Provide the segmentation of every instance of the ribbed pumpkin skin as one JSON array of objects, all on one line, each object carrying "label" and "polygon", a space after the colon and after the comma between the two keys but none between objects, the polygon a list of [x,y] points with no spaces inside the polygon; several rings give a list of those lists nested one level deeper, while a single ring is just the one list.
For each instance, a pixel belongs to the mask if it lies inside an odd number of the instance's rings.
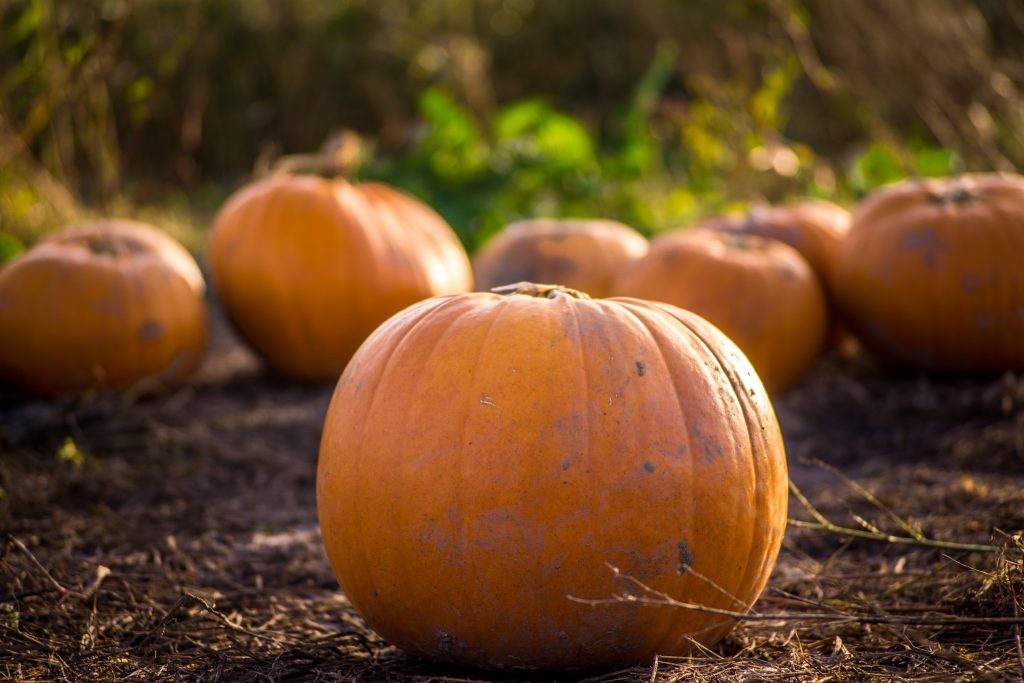
[{"label": "ribbed pumpkin skin", "polygon": [[438,660],[489,668],[590,668],[646,662],[655,654],[684,654],[720,639],[734,624],[726,617],[685,610],[622,604],[591,606],[570,599],[604,599],[638,589],[607,566],[680,599],[743,612],[758,598],[773,568],[786,523],[787,473],[782,440],[771,405],[752,368],[735,346],[705,320],[674,307],[627,299],[582,300],[560,293],[542,297],[476,293],[424,301],[391,318],[366,341],[340,378],[325,421],[317,478],[318,511],[328,558],[346,594],[371,627],[401,648]]},{"label": "ribbed pumpkin skin", "polygon": [[430,296],[469,291],[473,282],[467,255],[450,227],[429,206],[386,185],[368,183],[357,185],[311,176],[276,176],[238,191],[219,213],[210,237],[208,258],[214,285],[232,321],[252,347],[279,373],[295,378],[315,380],[336,377],[359,345],[377,325],[406,306]]},{"label": "ribbed pumpkin skin", "polygon": [[866,347],[889,361],[921,369],[944,372],[992,372],[1024,367],[1024,176],[983,174],[956,178],[910,181],[878,190],[857,206],[849,234],[842,244],[837,275],[839,302],[843,313]]},{"label": "ribbed pumpkin skin", "polygon": [[823,350],[827,334],[827,305],[821,286],[805,260],[792,248],[778,241],[747,235],[731,235],[707,229],[692,229],[665,233],[652,241],[650,252],[618,279],[615,294],[666,302],[697,313],[726,333],[745,352],[769,392],[789,389],[808,371]]},{"label": "ribbed pumpkin skin", "polygon": [[851,214],[845,208],[824,200],[806,199],[783,205],[754,207],[747,212],[714,217],[701,222],[698,226],[729,232],[753,235],[778,240],[796,249],[808,262],[828,292],[832,292],[840,243],[850,228]]},{"label": "ribbed pumpkin skin", "polygon": [[0,269],[0,377],[34,393],[51,396],[107,389],[126,389],[143,380],[160,381],[181,378],[197,366],[205,347],[208,314],[203,296],[205,288],[200,271],[189,253],[169,236],[145,224],[128,221],[105,221],[74,227],[51,236]]},{"label": "ribbed pumpkin skin", "polygon": [[597,298],[610,296],[614,279],[628,264],[643,256],[648,248],[647,240],[632,228],[611,220],[571,220],[538,219],[515,222],[506,227],[480,249],[472,261],[478,290],[485,291],[498,286],[524,281],[558,284],[583,291]]}]

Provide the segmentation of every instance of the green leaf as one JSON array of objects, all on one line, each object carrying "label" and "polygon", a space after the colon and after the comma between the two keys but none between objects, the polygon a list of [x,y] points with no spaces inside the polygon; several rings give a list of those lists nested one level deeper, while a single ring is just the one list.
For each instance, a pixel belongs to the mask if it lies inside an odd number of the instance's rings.
[{"label": "green leaf", "polygon": [[584,167],[594,163],[594,145],[586,128],[574,119],[551,108],[542,100],[530,99],[511,105],[498,114],[494,123],[495,137],[506,150],[532,156],[555,172]]},{"label": "green leaf", "polygon": [[917,175],[927,177],[938,177],[947,176],[957,172],[962,167],[962,161],[960,157],[954,150],[943,148],[923,148],[916,153],[914,160],[915,171]]},{"label": "green leaf", "polygon": [[906,171],[901,161],[894,151],[880,143],[875,143],[854,162],[850,177],[851,184],[856,191],[863,193],[871,190],[879,186],[893,182],[907,176]]},{"label": "green leaf", "polygon": [[0,232],[0,264],[4,263],[14,258],[23,252],[25,248],[21,241],[13,235],[4,232]]},{"label": "green leaf", "polygon": [[56,453],[60,462],[71,464],[74,468],[79,468],[85,463],[85,454],[77,445],[71,437],[67,437]]}]

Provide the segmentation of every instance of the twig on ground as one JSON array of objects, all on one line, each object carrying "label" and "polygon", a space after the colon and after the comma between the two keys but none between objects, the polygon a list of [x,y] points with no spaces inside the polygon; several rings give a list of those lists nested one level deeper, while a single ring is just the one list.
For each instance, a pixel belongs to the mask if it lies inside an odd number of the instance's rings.
[{"label": "twig on ground", "polygon": [[837,468],[817,458],[805,458],[804,461],[828,472],[840,480],[864,499],[886,514],[889,518],[910,536],[922,541],[926,540],[922,532],[881,502],[874,494],[857,482],[844,474]]},{"label": "twig on ground", "polygon": [[790,481],[790,490],[816,522],[792,519],[788,520],[790,525],[799,528],[815,530],[867,540],[899,545],[907,545],[970,552],[996,553],[1000,551],[999,547],[990,545],[970,544],[923,538],[898,536],[881,532],[876,532],[842,526],[832,522],[819,512],[794,483]]},{"label": "twig on ground", "polygon": [[8,540],[22,551],[59,593],[63,596],[69,595],[77,597],[84,598],[84,595],[66,587],[56,580],[53,576],[39,561],[21,540],[11,535],[8,535]]},{"label": "twig on ground", "polygon": [[738,621],[757,622],[784,622],[793,621],[901,625],[945,627],[954,626],[982,625],[987,626],[1024,624],[1024,615],[975,617],[955,615],[947,616],[919,617],[908,615],[878,614],[859,614],[847,612],[811,613],[780,612],[771,614],[743,612],[678,600],[664,592],[647,585],[635,577],[624,574],[614,566],[607,565],[616,576],[639,588],[651,597],[645,597],[632,594],[617,594],[607,599],[586,599],[568,595],[568,599],[577,603],[593,606],[604,606],[620,604],[633,604],[645,606],[671,607],[730,617]]}]

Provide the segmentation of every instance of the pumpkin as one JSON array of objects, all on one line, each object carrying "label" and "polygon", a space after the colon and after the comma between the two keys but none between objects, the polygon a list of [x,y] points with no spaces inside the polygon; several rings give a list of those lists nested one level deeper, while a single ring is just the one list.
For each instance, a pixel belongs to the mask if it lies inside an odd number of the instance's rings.
[{"label": "pumpkin", "polygon": [[434,298],[408,308],[382,325],[358,351],[338,382],[325,421],[317,473],[318,516],[329,561],[347,597],[372,628],[403,649],[442,661],[491,668],[576,668],[634,664],[660,654],[682,655],[717,642],[734,624],[728,616],[611,600],[619,593],[644,594],[635,581],[684,601],[743,612],[756,601],[773,567],[787,522],[787,473],[783,443],[769,399],[747,360],[726,337],[699,316],[668,305],[629,299],[595,299],[563,287],[519,283],[501,291]]},{"label": "pumpkin", "polygon": [[536,219],[520,221],[509,225],[488,242],[474,257],[473,264],[477,287],[482,290],[520,281],[550,282],[585,291],[595,297],[609,297],[615,276],[628,264],[644,255],[648,247],[646,239],[632,228],[611,220],[573,220]]},{"label": "pumpkin", "polygon": [[754,207],[745,212],[712,217],[701,222],[698,226],[733,233],[749,234],[781,241],[796,249],[805,258],[828,292],[832,290],[840,243],[849,229],[851,217],[847,210],[831,202],[815,199],[805,199],[783,205]]},{"label": "pumpkin", "polygon": [[468,291],[473,284],[467,255],[450,227],[429,206],[395,189],[379,183],[351,184],[345,180],[306,175],[277,175],[244,188],[227,202],[216,219],[209,242],[209,262],[213,282],[227,313],[243,337],[278,373],[295,378],[313,380],[337,377],[357,347],[375,327],[400,309],[429,296]]},{"label": "pumpkin", "polygon": [[843,313],[865,346],[886,360],[919,369],[946,372],[993,372],[1024,367],[1024,175],[978,174],[951,178],[907,181],[875,191],[855,209],[852,227],[840,250],[837,270],[838,298]]},{"label": "pumpkin", "polygon": [[151,226],[131,221],[109,220],[72,227],[49,237],[0,268],[0,377],[31,392],[46,395],[72,394],[105,389],[121,389],[183,377],[197,365],[204,349],[207,333],[207,316],[202,275],[191,255],[173,239]]},{"label": "pumpkin", "polygon": [[840,244],[850,227],[851,215],[847,210],[834,203],[818,199],[803,199],[783,205],[754,207],[745,212],[712,217],[697,224],[702,227],[733,233],[748,234],[778,240],[796,249],[807,261],[822,285],[828,302],[830,322],[829,347],[843,346],[852,349],[854,342],[848,331],[840,322],[835,299],[835,273]]},{"label": "pumpkin", "polygon": [[778,241],[744,234],[729,234],[712,230],[695,228],[666,233],[653,240],[648,254],[623,273],[616,285],[615,294],[662,301],[690,310],[704,317],[728,335],[746,354],[769,391],[781,391],[791,387],[810,369],[825,345],[828,325],[826,300],[820,284],[807,263],[794,249]]}]

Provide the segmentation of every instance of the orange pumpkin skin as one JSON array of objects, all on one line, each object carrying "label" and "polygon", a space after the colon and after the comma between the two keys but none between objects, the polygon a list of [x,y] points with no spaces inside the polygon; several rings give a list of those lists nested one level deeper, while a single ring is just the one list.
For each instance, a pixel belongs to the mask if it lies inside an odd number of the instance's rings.
[{"label": "orange pumpkin skin", "polygon": [[293,378],[314,380],[337,377],[362,340],[390,315],[415,302],[431,296],[468,291],[473,286],[468,257],[452,230],[439,215],[420,201],[388,186],[373,183],[357,184],[311,176],[275,176],[239,191],[219,213],[211,234],[208,257],[214,285],[232,321],[251,346],[279,373]]},{"label": "orange pumpkin skin", "polygon": [[650,253],[622,275],[617,283],[615,294],[662,301],[690,310],[704,317],[728,335],[745,352],[770,393],[791,388],[809,370],[823,350],[828,332],[827,305],[821,286],[805,260],[792,248],[778,241],[747,235],[731,235],[716,231],[698,228],[665,233],[652,241]]},{"label": "orange pumpkin skin", "polygon": [[955,178],[909,181],[877,190],[855,209],[852,228],[841,246],[837,275],[839,304],[854,330],[868,348],[889,361],[921,369],[944,372],[992,372],[1024,367],[1024,175],[978,174]]},{"label": "orange pumpkin skin", "polygon": [[753,235],[778,240],[794,248],[805,258],[828,292],[832,292],[840,243],[849,230],[851,215],[846,209],[831,202],[815,199],[806,199],[783,205],[755,207],[744,213],[732,214],[714,217],[701,222],[698,226],[729,232]]},{"label": "orange pumpkin skin", "polygon": [[401,648],[438,660],[490,668],[575,668],[626,665],[713,644],[734,626],[730,618],[696,611],[627,604],[587,605],[572,598],[599,600],[639,590],[625,575],[682,600],[744,612],[756,601],[773,567],[786,524],[787,472],[782,440],[771,405],[751,366],[732,343],[699,316],[667,305],[628,299],[582,300],[563,288],[534,286],[533,295],[477,293],[432,299],[408,308],[381,326],[360,349],[338,382],[325,422],[317,476],[318,512],[327,555],[345,593],[370,626]]},{"label": "orange pumpkin skin", "polygon": [[794,248],[805,258],[820,281],[828,303],[830,320],[829,347],[850,346],[854,342],[848,331],[840,322],[835,299],[835,275],[840,244],[849,230],[851,219],[850,212],[834,203],[818,199],[803,199],[783,205],[754,207],[746,212],[715,217],[702,221],[698,226],[727,232],[754,235],[780,241]]},{"label": "orange pumpkin skin", "polygon": [[615,276],[630,263],[643,256],[648,248],[647,240],[632,228],[611,220],[570,220],[536,219],[516,222],[503,229],[474,256],[473,263],[478,289],[485,291],[494,287],[522,281],[555,283],[586,292],[592,296],[602,298],[610,295]]},{"label": "orange pumpkin skin", "polygon": [[207,337],[207,314],[202,276],[193,258],[176,241],[153,227],[131,221],[111,220],[70,228],[51,236],[0,269],[0,377],[32,393],[52,396],[108,389],[128,389],[144,381],[157,382],[178,379],[190,372],[200,361]]}]

